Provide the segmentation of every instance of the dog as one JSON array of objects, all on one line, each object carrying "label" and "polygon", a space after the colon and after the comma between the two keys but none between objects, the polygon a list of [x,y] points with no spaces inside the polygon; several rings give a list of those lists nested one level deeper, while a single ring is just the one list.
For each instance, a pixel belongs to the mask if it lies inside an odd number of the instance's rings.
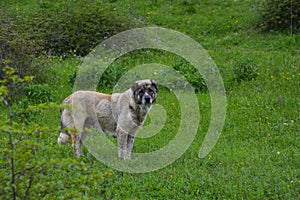
[{"label": "dog", "polygon": [[82,145],[84,140],[88,134],[88,129],[93,128],[99,129],[111,136],[117,138],[118,144],[118,158],[130,159],[135,136],[137,131],[143,124],[152,105],[157,100],[158,88],[157,83],[153,80],[148,79],[134,82],[130,88],[123,93],[105,94],[92,91],[76,91],[65,99],[62,104],[65,105],[61,112],[60,118],[61,122],[61,132],[58,138],[58,144],[64,144],[71,141],[73,152],[76,157],[80,157],[82,154]]}]

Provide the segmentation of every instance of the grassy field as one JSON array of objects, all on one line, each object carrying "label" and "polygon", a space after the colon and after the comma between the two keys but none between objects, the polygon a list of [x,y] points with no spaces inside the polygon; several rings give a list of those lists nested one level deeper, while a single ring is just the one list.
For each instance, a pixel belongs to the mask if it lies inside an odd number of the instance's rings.
[{"label": "grassy field", "polygon": [[[54,109],[46,111],[35,119],[36,123],[54,127],[58,131],[48,134],[39,141],[43,147],[35,153],[34,158],[38,162],[49,161],[56,164],[49,170],[36,175],[33,190],[41,193],[30,195],[38,199],[300,199],[300,194],[300,78],[300,35],[285,33],[264,33],[253,28],[258,16],[255,10],[255,1],[214,0],[192,1],[179,0],[173,1],[132,1],[127,0],[106,2],[115,6],[115,10],[128,16],[129,20],[139,20],[143,26],[159,26],[176,30],[189,36],[201,44],[208,52],[215,62],[222,76],[226,90],[227,102],[227,116],[221,136],[212,151],[203,160],[197,156],[209,124],[211,104],[209,92],[205,91],[197,93],[201,118],[196,138],[184,154],[172,164],[154,172],[137,174],[121,172],[102,164],[86,151],[86,156],[79,159],[72,157],[71,146],[58,146],[56,142],[59,134],[59,111]],[[167,117],[166,124],[159,134],[147,139],[137,139],[133,151],[138,152],[149,152],[163,147],[173,139],[178,128],[180,112],[177,98],[169,89],[161,88],[157,103],[165,108]],[[60,59],[54,57],[46,72],[50,75],[45,81],[54,91],[54,102],[59,103],[72,92],[72,86],[69,82],[69,77],[76,72],[81,61],[79,58]],[[130,55],[116,61],[115,66],[124,66],[128,69],[141,64],[152,62],[172,66],[181,61],[176,55],[152,52],[154,54]],[[9,177],[0,166],[0,173],[3,178],[3,188]],[[34,5],[18,3],[18,9],[30,9]],[[0,191],[0,197],[8,198],[7,194]],[[1,111],[2,118],[6,117],[3,105]],[[250,75],[240,69],[250,69]],[[5,135],[1,133],[2,141],[7,140]]]}]

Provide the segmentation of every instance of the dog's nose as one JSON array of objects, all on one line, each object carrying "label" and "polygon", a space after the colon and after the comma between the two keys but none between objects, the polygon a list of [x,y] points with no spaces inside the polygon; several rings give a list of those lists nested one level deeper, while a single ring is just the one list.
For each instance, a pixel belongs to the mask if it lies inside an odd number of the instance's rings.
[{"label": "dog's nose", "polygon": [[144,95],[143,98],[143,104],[147,103],[150,104],[152,103],[152,99],[151,96],[147,95]]},{"label": "dog's nose", "polygon": [[145,98],[144,98],[146,103],[151,103],[151,97],[149,96],[145,96]]}]

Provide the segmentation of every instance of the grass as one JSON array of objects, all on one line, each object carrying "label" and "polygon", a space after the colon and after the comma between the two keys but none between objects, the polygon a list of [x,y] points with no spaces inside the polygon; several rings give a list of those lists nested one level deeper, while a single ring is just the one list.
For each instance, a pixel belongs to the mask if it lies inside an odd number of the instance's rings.
[{"label": "grass", "polygon": [[[197,93],[201,118],[197,135],[190,147],[183,155],[172,164],[154,172],[138,174],[124,173],[114,170],[99,162],[86,152],[87,156],[78,160],[72,157],[70,146],[59,147],[56,143],[58,132],[39,142],[51,146],[47,149],[36,154],[36,160],[51,159],[55,158],[59,160],[71,159],[66,171],[60,170],[51,174],[41,175],[40,179],[56,185],[65,185],[47,195],[46,188],[52,184],[40,183],[46,187],[43,198],[47,199],[64,198],[87,199],[224,199],[300,199],[300,128],[299,107],[300,93],[299,89],[300,75],[300,36],[281,33],[263,33],[253,28],[256,17],[256,11],[252,9],[255,1],[216,1],[205,0],[198,3],[194,1],[158,1],[111,1],[118,11],[125,13],[132,19],[139,19],[146,25],[157,25],[183,32],[199,42],[209,53],[221,72],[227,92],[227,116],[223,131],[214,149],[203,159],[198,159],[198,152],[209,124],[211,107],[209,94],[205,92]],[[163,106],[168,116],[166,125],[160,133],[154,137],[147,139],[137,139],[134,148],[134,152],[148,152],[164,146],[173,138],[178,126],[178,103],[174,95],[168,89],[161,89],[157,103]],[[68,81],[69,75],[75,72],[80,61],[75,58],[60,61],[54,59],[52,67],[48,68],[50,75],[46,82],[52,86],[56,96],[55,101],[59,102],[72,92],[72,88]],[[149,61],[166,64],[172,66],[180,59],[174,55],[155,53],[149,57],[145,56],[129,56],[123,60],[117,61],[115,65],[123,65],[128,69],[132,67]],[[259,69],[257,77],[252,80],[237,82],[234,79],[235,68],[248,59]],[[45,112],[44,118],[37,120],[52,126],[59,127],[59,112],[55,110]],[[75,181],[80,179],[81,183]]]}]

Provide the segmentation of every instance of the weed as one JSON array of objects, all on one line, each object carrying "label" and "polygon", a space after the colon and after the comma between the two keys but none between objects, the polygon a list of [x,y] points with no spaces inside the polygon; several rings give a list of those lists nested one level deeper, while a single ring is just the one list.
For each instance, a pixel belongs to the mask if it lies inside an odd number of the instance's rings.
[{"label": "weed", "polygon": [[233,74],[233,80],[238,83],[240,83],[243,81],[250,81],[255,79],[258,75],[258,69],[254,63],[251,59],[248,58],[244,60],[240,60],[235,64]]}]

